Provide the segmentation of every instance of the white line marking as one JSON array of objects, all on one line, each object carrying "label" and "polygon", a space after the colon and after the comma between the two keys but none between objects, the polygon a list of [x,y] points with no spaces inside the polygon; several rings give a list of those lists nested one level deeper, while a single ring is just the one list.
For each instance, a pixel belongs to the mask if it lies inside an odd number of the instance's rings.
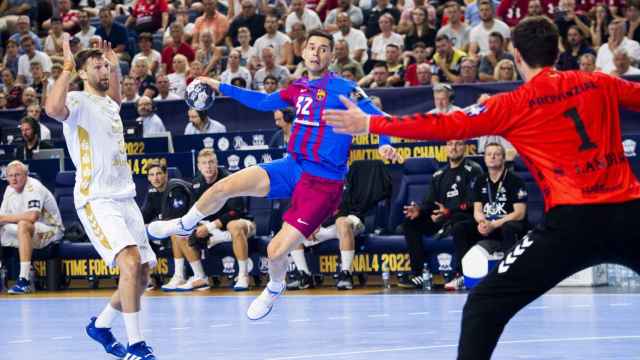
[{"label": "white line marking", "polygon": [[191,327],[173,327],[175,328],[170,328],[170,330],[178,331],[191,329]]},{"label": "white line marking", "polygon": [[30,343],[34,340],[28,339],[24,339],[22,340],[16,340],[8,341],[9,344],[19,344],[26,343]]},{"label": "white line marking", "polygon": [[336,317],[328,317],[329,320],[343,320],[350,319],[350,317],[348,316],[338,316]]},{"label": "white line marking", "polygon": [[618,307],[629,306],[632,304],[630,303],[610,303],[612,304],[608,304],[613,307]]},{"label": "white line marking", "polygon": [[61,336],[59,337],[52,337],[51,340],[65,340],[72,339],[72,337],[70,336]]},{"label": "white line marking", "polygon": [[376,318],[385,317],[389,317],[389,314],[371,314],[367,316],[370,318]]},{"label": "white line marking", "polygon": [[289,320],[289,322],[306,322],[311,321],[311,319],[305,318],[303,319],[297,319]]},{"label": "white line marking", "polygon": [[417,315],[427,315],[431,313],[429,312],[414,312],[406,314],[412,316]]},{"label": "white line marking", "polygon": [[[358,351],[334,353],[311,354],[305,355],[298,355],[282,357],[270,358],[265,360],[281,360],[304,359],[330,357],[334,357],[354,355],[365,354],[394,352],[436,349],[457,348],[458,344],[445,344],[441,345],[408,347],[378,349]],[[593,337],[558,338],[550,338],[500,341],[498,344],[502,345],[515,344],[540,343],[574,342],[602,341],[613,340],[640,340],[640,335],[630,335],[628,336],[615,336]]]},{"label": "white line marking", "polygon": [[210,325],[210,327],[212,328],[229,327],[233,325],[231,324],[214,324]]},{"label": "white line marking", "polygon": [[582,304],[580,305],[571,305],[568,307],[573,308],[589,308],[592,306],[588,304]]}]

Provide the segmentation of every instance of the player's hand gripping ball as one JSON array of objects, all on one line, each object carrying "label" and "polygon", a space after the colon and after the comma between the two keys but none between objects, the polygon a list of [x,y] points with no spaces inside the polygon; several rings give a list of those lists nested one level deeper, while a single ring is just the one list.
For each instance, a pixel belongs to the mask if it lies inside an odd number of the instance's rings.
[{"label": "player's hand gripping ball", "polygon": [[199,111],[208,110],[213,104],[215,99],[215,95],[211,87],[208,86],[208,85],[197,80],[193,80],[188,86],[186,90],[186,97],[185,101],[189,107]]}]

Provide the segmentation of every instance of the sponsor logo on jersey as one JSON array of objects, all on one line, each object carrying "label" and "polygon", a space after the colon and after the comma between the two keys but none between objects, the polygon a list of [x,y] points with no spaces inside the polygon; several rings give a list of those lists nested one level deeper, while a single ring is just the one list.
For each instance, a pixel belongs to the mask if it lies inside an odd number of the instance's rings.
[{"label": "sponsor logo on jersey", "polygon": [[319,89],[316,94],[316,98],[318,101],[322,101],[326,96],[326,91],[322,89]]}]

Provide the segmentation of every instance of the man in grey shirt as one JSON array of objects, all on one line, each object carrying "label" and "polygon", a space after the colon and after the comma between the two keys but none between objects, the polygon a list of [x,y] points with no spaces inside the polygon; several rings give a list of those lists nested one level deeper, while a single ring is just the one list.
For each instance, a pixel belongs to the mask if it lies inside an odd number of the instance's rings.
[{"label": "man in grey shirt", "polygon": [[445,13],[448,14],[449,21],[447,25],[443,27],[438,31],[437,36],[444,34],[451,40],[455,48],[468,52],[470,27],[462,21],[462,12],[458,3],[454,1],[448,1],[445,5]]}]

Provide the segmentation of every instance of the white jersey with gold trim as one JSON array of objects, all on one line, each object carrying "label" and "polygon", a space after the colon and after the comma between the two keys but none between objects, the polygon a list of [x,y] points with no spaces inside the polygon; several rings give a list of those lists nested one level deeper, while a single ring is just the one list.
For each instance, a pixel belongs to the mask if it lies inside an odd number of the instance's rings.
[{"label": "white jersey with gold trim", "polygon": [[103,198],[116,199],[134,198],[136,194],[135,187],[127,160],[122,121],[119,114],[120,106],[108,96],[102,97],[83,92],[76,91],[67,93],[66,103],[69,113],[67,119],[63,121],[63,131],[69,153],[76,168],[76,181],[74,191],[75,208],[80,209],[90,200]]},{"label": "white jersey with gold trim", "polygon": [[28,177],[22,192],[18,193],[13,187],[9,186],[6,188],[0,209],[0,213],[5,214],[17,214],[29,211],[35,211],[41,214],[38,222],[63,230],[63,225],[61,215],[53,194],[38,180],[30,177]]}]

